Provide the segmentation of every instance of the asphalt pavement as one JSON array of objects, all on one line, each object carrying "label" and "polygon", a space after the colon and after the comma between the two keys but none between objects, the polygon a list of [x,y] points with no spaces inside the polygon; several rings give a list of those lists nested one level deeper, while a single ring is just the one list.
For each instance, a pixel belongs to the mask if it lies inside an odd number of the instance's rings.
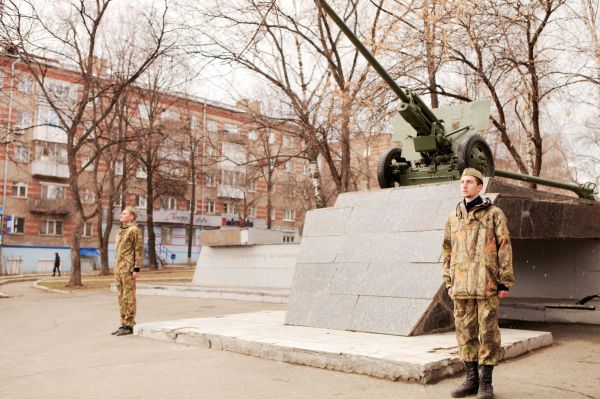
[{"label": "asphalt pavement", "polygon": [[[31,281],[2,285],[2,291],[9,298],[0,298],[0,399],[52,398],[103,399],[170,398],[224,398],[228,399],[289,398],[448,398],[452,388],[461,382],[462,377],[447,379],[432,385],[388,381],[370,377],[295,365],[233,353],[151,340],[133,336],[116,337],[109,334],[119,325],[116,295],[107,289],[65,294],[33,290]],[[494,373],[495,398],[541,398],[545,399],[600,398],[600,326],[507,322],[503,327],[551,331],[554,337],[554,346],[499,364]],[[285,310],[286,305],[225,300],[148,296],[138,296],[138,323],[145,322],[204,317],[269,310]]]}]

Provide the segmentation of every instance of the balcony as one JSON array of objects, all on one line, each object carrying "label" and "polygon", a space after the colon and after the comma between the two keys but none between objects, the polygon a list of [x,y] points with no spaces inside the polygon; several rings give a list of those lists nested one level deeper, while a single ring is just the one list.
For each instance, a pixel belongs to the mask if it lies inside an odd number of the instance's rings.
[{"label": "balcony", "polygon": [[28,202],[29,212],[33,213],[42,214],[65,215],[69,215],[71,207],[69,201],[65,199],[29,199]]},{"label": "balcony", "polygon": [[66,144],[67,142],[67,135],[65,131],[58,127],[46,125],[40,125],[33,128],[33,140]]},{"label": "balcony", "polygon": [[68,179],[70,176],[68,165],[60,163],[47,161],[37,160],[32,161],[32,176],[55,177],[55,178]]},{"label": "balcony", "polygon": [[244,199],[244,192],[243,188],[230,185],[221,184],[217,188],[217,197],[221,198]]}]

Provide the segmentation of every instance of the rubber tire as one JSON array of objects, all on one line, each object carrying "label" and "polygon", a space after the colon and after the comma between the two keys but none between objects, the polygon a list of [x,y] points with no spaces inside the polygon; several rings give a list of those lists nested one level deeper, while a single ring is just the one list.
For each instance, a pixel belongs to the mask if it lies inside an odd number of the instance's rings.
[{"label": "rubber tire", "polygon": [[[465,168],[470,167],[477,169],[486,177],[493,177],[495,173],[495,165],[492,152],[486,141],[478,135],[473,135],[469,137],[459,145],[457,153],[458,164],[458,168],[461,175]],[[473,158],[477,149],[485,156],[486,162],[485,168],[477,164]]]},{"label": "rubber tire", "polygon": [[381,156],[379,160],[377,172],[377,177],[380,188],[384,189],[394,187],[394,183],[391,165],[394,160],[398,162],[405,162],[405,159],[401,157],[401,148],[394,147],[389,149],[384,153]]}]

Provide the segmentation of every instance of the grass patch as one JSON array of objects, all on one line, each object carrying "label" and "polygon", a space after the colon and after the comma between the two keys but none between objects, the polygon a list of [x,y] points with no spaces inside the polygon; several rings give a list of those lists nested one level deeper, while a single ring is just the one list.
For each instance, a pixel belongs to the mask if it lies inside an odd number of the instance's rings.
[{"label": "grass patch", "polygon": [[[69,281],[69,276],[65,275],[58,277],[51,277],[38,283],[38,285],[53,289],[58,289],[71,292],[94,289],[108,289],[115,281],[111,269],[111,274],[107,276],[100,276],[96,274],[88,274],[82,275],[82,281],[83,287],[65,287]],[[192,281],[194,271],[193,267],[188,266],[186,267],[170,267],[167,269],[163,269],[156,271],[151,271],[143,268],[137,280],[139,283],[188,283]]]}]

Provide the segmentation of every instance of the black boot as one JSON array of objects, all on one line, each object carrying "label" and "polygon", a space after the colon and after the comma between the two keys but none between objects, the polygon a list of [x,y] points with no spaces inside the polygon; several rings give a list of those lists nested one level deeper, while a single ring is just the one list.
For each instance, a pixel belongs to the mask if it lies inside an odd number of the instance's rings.
[{"label": "black boot", "polygon": [[465,362],[465,366],[467,374],[465,380],[460,387],[451,392],[451,396],[454,398],[460,398],[475,394],[478,390],[479,386],[478,365],[477,361],[473,362]]},{"label": "black boot", "polygon": [[493,366],[489,365],[483,365],[481,374],[480,381],[479,389],[477,393],[477,399],[492,399],[493,397],[492,374],[493,370]]}]

